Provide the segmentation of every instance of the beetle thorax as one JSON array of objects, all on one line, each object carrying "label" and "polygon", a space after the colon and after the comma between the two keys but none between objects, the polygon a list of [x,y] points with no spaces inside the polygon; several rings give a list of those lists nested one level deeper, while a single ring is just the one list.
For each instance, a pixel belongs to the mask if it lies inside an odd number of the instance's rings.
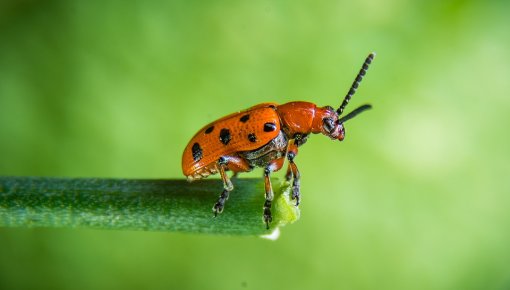
[{"label": "beetle thorax", "polygon": [[290,102],[277,107],[277,111],[281,121],[282,129],[289,139],[292,139],[295,134],[301,134],[306,135],[311,133],[315,133],[313,129],[314,118],[317,108],[315,104],[308,102]]}]

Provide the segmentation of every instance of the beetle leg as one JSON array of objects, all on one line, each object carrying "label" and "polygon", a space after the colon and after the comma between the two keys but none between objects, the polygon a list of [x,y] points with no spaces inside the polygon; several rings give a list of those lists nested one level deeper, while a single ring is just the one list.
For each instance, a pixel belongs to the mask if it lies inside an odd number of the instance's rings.
[{"label": "beetle leg", "polygon": [[283,165],[285,158],[281,158],[273,161],[267,165],[264,171],[265,187],[265,201],[263,209],[264,209],[263,216],[266,224],[266,228],[269,229],[269,224],[272,220],[271,208],[272,202],[274,195],[271,182],[270,177],[271,172],[278,171]]},{"label": "beetle leg", "polygon": [[[285,174],[286,181],[290,181],[292,179],[293,175],[290,164],[289,163],[287,167],[286,176]],[[295,148],[297,151],[297,148],[294,143],[294,140],[290,140],[289,143],[287,150],[287,156],[291,148]]]},{"label": "beetle leg", "polygon": [[[289,144],[287,152],[287,156],[292,153],[296,156],[298,152],[298,147],[294,141],[295,140],[291,140],[290,142],[289,140]],[[290,181],[292,178],[294,173],[293,172],[291,164],[289,163],[287,169],[287,171],[285,176],[286,180],[290,182]],[[290,161],[290,159],[288,160]]]},{"label": "beetle leg", "polygon": [[[288,173],[290,171],[293,178],[292,189],[293,191],[292,195],[292,199],[296,199],[296,206],[298,206],[300,202],[300,173],[298,169],[296,164],[294,163],[294,159],[297,155],[298,147],[294,144],[292,144],[289,148],[289,149],[287,153],[287,157],[289,161],[288,169]],[[286,179],[290,181],[290,178]]]},{"label": "beetle leg", "polygon": [[226,164],[227,166],[227,159],[223,157],[221,157],[218,162],[217,165],[219,171],[222,179],[223,181],[224,189],[220,196],[218,200],[213,207],[213,211],[216,218],[217,214],[222,212],[224,207],[225,203],[229,196],[229,192],[233,190],[233,185],[228,176],[225,172]]},{"label": "beetle leg", "polygon": [[290,181],[291,180],[293,176],[290,164],[289,164],[287,168],[286,174],[285,177],[286,181]]},{"label": "beetle leg", "polygon": [[269,229],[269,224],[272,220],[271,208],[271,204],[274,196],[270,179],[270,175],[271,171],[270,170],[266,168],[264,172],[265,184],[265,201],[263,209],[264,209],[263,214],[264,221],[266,224],[266,228]]},{"label": "beetle leg", "polygon": [[248,172],[252,170],[253,168],[246,159],[242,158],[238,156],[226,156],[224,157],[227,162],[226,167],[233,172],[233,176],[238,176],[236,175],[240,172]]}]

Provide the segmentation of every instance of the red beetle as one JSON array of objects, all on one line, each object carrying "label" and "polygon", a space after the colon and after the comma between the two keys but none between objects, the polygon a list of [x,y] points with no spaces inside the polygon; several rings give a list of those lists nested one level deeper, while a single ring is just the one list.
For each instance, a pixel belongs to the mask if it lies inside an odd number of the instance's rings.
[{"label": "red beetle", "polygon": [[375,55],[371,53],[366,59],[345,98],[337,110],[329,106],[319,107],[312,103],[306,102],[291,102],[281,105],[274,103],[265,103],[257,105],[246,110],[229,115],[211,123],[202,128],[191,140],[185,148],[182,159],[182,169],[185,176],[191,181],[204,178],[212,174],[220,173],[225,188],[213,208],[215,216],[222,212],[226,201],[233,186],[225,171],[231,170],[235,175],[240,172],[249,172],[255,167],[263,167],[265,182],[265,201],[263,209],[263,217],[267,227],[272,220],[271,207],[273,196],[270,174],[282,168],[286,156],[289,162],[286,177],[290,181],[293,177],[293,190],[292,199],[296,199],[296,207],[300,203],[300,174],[294,160],[298,152],[298,147],[305,143],[310,133],[316,134],[321,133],[332,139],[342,141],[345,135],[344,123],[372,106],[368,105],[363,105],[344,116],[340,117],[349,101],[354,94],[366,72]]}]

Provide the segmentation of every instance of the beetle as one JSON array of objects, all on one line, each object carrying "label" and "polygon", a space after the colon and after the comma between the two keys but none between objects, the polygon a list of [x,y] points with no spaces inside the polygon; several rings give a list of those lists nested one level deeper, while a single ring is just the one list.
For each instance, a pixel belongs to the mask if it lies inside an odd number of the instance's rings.
[{"label": "beetle", "polygon": [[272,220],[271,207],[273,193],[270,177],[271,173],[280,170],[283,166],[286,157],[289,161],[286,176],[287,181],[292,180],[292,199],[296,201],[296,207],[300,202],[300,174],[294,158],[298,155],[298,148],[305,143],[310,134],[323,134],[334,140],[342,141],[345,136],[345,130],[344,123],[372,106],[368,104],[362,105],[346,115],[342,116],[343,111],[356,91],[376,54],[371,52],[364,62],[349,90],[338,109],[329,106],[317,107],[314,103],[297,101],[279,105],[275,103],[263,103],[242,111],[228,115],[205,126],[194,135],[184,150],[182,158],[182,171],[189,181],[201,179],[211,175],[219,173],[223,182],[223,190],[213,208],[214,216],[222,212],[230,193],[233,189],[233,185],[226,171],[232,171],[234,176],[241,172],[248,172],[257,167],[264,167],[265,195],[265,201],[263,207],[263,219],[268,229]]}]

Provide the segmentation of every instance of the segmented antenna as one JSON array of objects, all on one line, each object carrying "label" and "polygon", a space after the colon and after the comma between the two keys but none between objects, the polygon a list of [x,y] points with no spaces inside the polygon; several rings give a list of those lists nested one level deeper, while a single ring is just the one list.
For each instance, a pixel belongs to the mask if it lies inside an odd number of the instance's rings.
[{"label": "segmented antenna", "polygon": [[357,108],[346,115],[338,119],[338,123],[341,124],[353,118],[357,115],[364,111],[372,108],[372,106],[368,104],[366,104]]},{"label": "segmented antenna", "polygon": [[350,89],[339,108],[337,110],[338,115],[340,116],[349,102],[351,98],[355,93],[359,85],[366,73],[371,63],[375,56],[375,52],[371,52],[365,60],[363,64],[361,69],[355,79]]}]

